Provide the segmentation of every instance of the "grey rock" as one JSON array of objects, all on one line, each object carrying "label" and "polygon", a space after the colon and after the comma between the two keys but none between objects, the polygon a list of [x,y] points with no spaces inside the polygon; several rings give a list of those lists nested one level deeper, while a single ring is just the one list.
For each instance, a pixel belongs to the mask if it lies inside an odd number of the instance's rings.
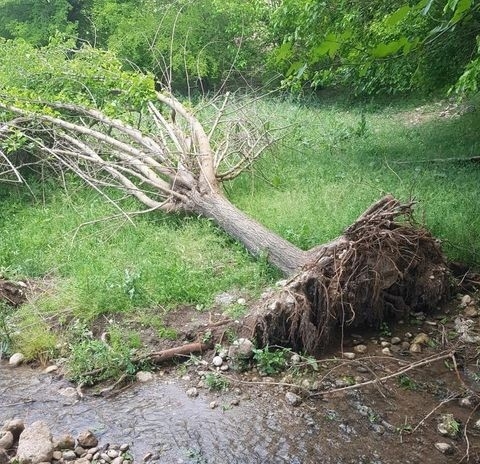
[{"label": "grey rock", "polygon": [[354,352],[343,352],[343,357],[346,359],[351,360],[355,359],[356,355]]},{"label": "grey rock", "polygon": [[397,345],[401,343],[401,339],[398,337],[392,337],[391,342],[392,345]]},{"label": "grey rock", "polygon": [[54,440],[54,449],[57,450],[73,449],[75,446],[75,440],[73,436],[69,434],[66,434]]},{"label": "grey rock", "polygon": [[210,410],[211,409],[215,409],[217,406],[217,402],[215,401],[213,401],[209,403]]},{"label": "grey rock", "polygon": [[437,429],[440,434],[444,436],[447,436],[451,438],[456,438],[459,432],[459,424],[451,413],[442,414],[439,418],[439,421],[437,425]]},{"label": "grey rock", "polygon": [[78,446],[74,448],[75,455],[76,454],[78,457],[82,457],[86,452],[85,448],[81,447],[83,446]]},{"label": "grey rock", "polygon": [[67,450],[63,452],[62,455],[63,460],[68,461],[73,461],[77,459],[77,455],[76,455],[75,451],[71,450]]},{"label": "grey rock", "polygon": [[25,429],[20,436],[17,452],[17,459],[20,464],[38,464],[42,462],[47,462],[51,461],[53,454],[53,449],[52,436],[47,424],[41,421],[38,421],[25,428]]},{"label": "grey rock", "polygon": [[14,437],[12,433],[13,432],[8,431],[4,430],[6,431],[0,431],[0,448],[3,448],[4,450],[8,450],[13,447],[14,441]]},{"label": "grey rock", "polygon": [[244,338],[240,338],[233,343],[229,348],[228,355],[231,359],[235,360],[242,359],[250,359],[253,355],[253,350],[254,346],[252,342],[248,339]]},{"label": "grey rock", "polygon": [[24,423],[22,419],[13,419],[4,423],[2,430],[9,431],[12,433],[15,441],[18,440],[18,439],[20,435],[23,431],[25,427]]},{"label": "grey rock", "polygon": [[373,423],[375,424],[372,424],[372,428],[375,433],[379,435],[383,435],[385,433],[385,429],[382,425]]},{"label": "grey rock", "polygon": [[193,398],[198,396],[198,392],[197,388],[193,387],[186,391],[187,396]]},{"label": "grey rock", "polygon": [[454,449],[453,446],[447,443],[443,442],[438,442],[434,444],[435,448],[443,454],[448,455],[450,455],[454,453]]},{"label": "grey rock", "polygon": [[125,452],[130,448],[129,444],[121,444],[119,448],[119,449],[121,452]]},{"label": "grey rock", "polygon": [[121,464],[125,461],[124,460],[122,456],[117,456],[119,457],[114,458],[111,464]]},{"label": "grey rock", "polygon": [[90,464],[91,459],[90,461],[87,457],[83,457],[76,459],[73,464]]},{"label": "grey rock", "polygon": [[387,356],[391,356],[393,355],[389,347],[386,347],[381,350],[383,355]]},{"label": "grey rock", "polygon": [[298,406],[301,404],[302,400],[302,398],[298,395],[292,392],[287,392],[285,396],[285,398],[286,402],[292,406]]},{"label": "grey rock", "polygon": [[461,307],[466,307],[471,304],[472,304],[473,301],[470,295],[466,294],[461,299],[461,304],[460,302]]},{"label": "grey rock", "polygon": [[415,336],[412,343],[415,344],[421,345],[425,345],[430,341],[430,337],[425,333],[419,333],[419,334]]},{"label": "grey rock", "polygon": [[79,436],[77,438],[78,445],[83,447],[84,448],[92,448],[97,446],[98,444],[98,440],[96,436],[90,430],[86,430],[82,432],[81,432]]},{"label": "grey rock", "polygon": [[61,459],[62,457],[62,451],[57,450],[55,451],[54,451],[52,456],[53,460],[57,460],[57,461]]},{"label": "grey rock", "polygon": [[474,424],[473,426],[476,430],[480,430],[480,419],[478,419]]},{"label": "grey rock", "polygon": [[154,374],[150,372],[144,371],[138,371],[135,376],[138,382],[147,382],[153,380],[154,376]]},{"label": "grey rock", "polygon": [[47,367],[46,367],[43,372],[47,374],[50,373],[57,371],[59,369],[57,365],[51,365]]},{"label": "grey rock", "polygon": [[212,359],[212,364],[217,367],[218,367],[222,366],[223,362],[223,358],[220,356],[214,356],[213,361]]},{"label": "grey rock", "polygon": [[79,395],[78,394],[75,388],[71,387],[66,387],[59,390],[59,394],[66,397],[71,398],[75,398]]},{"label": "grey rock", "polygon": [[113,449],[109,449],[107,452],[107,455],[111,458],[113,459],[118,457],[119,456],[119,452],[117,450]]},{"label": "grey rock", "polygon": [[100,458],[106,462],[109,463],[111,463],[112,460],[109,455],[105,452],[104,452],[100,454]]},{"label": "grey rock", "polygon": [[18,352],[16,353],[14,353],[9,359],[9,365],[14,367],[18,367],[19,366],[24,362],[25,358],[25,357],[22,353]]},{"label": "grey rock", "polygon": [[459,404],[460,406],[469,408],[473,406],[471,399],[467,397],[464,397],[459,399]]}]

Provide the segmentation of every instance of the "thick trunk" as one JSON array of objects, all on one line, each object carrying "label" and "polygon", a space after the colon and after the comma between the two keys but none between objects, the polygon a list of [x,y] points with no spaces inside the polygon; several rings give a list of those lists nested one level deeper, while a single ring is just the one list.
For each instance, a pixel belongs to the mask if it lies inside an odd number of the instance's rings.
[{"label": "thick trunk", "polygon": [[212,220],[229,235],[243,244],[249,252],[256,256],[266,255],[268,262],[280,270],[286,275],[290,275],[299,270],[307,262],[308,254],[246,215],[236,207],[220,193],[212,193],[204,194],[194,193],[189,195],[192,203],[190,207],[192,211]]}]

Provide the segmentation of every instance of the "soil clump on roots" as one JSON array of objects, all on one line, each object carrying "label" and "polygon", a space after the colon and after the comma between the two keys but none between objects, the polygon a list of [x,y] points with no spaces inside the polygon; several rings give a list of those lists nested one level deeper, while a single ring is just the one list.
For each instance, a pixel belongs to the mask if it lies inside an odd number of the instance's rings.
[{"label": "soil clump on roots", "polygon": [[281,289],[268,294],[245,319],[243,334],[255,339],[260,346],[271,345],[289,346],[295,350],[317,355],[325,348],[333,331],[339,327],[378,327],[385,319],[404,318],[412,311],[428,312],[439,307],[450,295],[450,272],[439,243],[429,232],[415,224],[412,218],[412,203],[403,204],[391,196],[385,196],[360,216],[356,222],[346,229],[343,235],[329,244],[311,250],[309,260],[300,272],[285,282]]}]

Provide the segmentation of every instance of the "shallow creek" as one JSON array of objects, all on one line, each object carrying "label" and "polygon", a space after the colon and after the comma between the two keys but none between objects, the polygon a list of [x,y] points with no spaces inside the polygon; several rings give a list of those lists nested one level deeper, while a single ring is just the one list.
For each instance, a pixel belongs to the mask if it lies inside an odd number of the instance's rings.
[{"label": "shallow creek", "polygon": [[[66,381],[27,367],[12,368],[0,362],[0,422],[16,417],[24,419],[27,424],[40,420],[47,421],[55,437],[69,432],[74,436],[86,429],[90,429],[100,438],[100,444],[130,444],[136,463],[141,463],[145,455],[150,452],[154,455],[149,463],[242,464],[273,464],[277,463],[306,464],[337,464],[444,463],[453,461],[432,449],[432,442],[416,439],[411,443],[401,442],[396,432],[376,433],[370,419],[359,414],[362,395],[354,390],[347,395],[329,401],[309,400],[296,407],[286,404],[284,391],[271,385],[242,388],[241,393],[232,391],[217,396],[202,389],[198,398],[189,398],[185,392],[190,387],[183,382],[160,376],[144,384],[139,383],[112,398],[86,396],[82,398],[62,396],[61,392],[70,385]],[[214,410],[209,407],[213,399],[219,404]],[[239,405],[232,406],[231,401],[239,398]]]}]

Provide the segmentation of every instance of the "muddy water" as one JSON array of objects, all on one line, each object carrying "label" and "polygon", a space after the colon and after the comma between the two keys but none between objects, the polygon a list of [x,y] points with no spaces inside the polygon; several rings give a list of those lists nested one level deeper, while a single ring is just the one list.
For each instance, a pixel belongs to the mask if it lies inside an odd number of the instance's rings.
[{"label": "muddy water", "polygon": [[[68,386],[66,382],[24,367],[13,369],[1,363],[0,368],[0,421],[19,416],[29,423],[41,419],[49,424],[56,435],[71,433],[75,435],[86,428],[93,430],[103,443],[130,443],[138,463],[148,451],[158,455],[157,462],[174,463],[178,462],[227,463],[305,462],[308,457],[324,452],[313,439],[309,441],[303,418],[292,416],[292,412],[285,406],[273,414],[270,403],[264,399],[246,400],[235,406],[230,406],[228,398],[219,397],[219,407],[212,410],[209,405],[213,397],[188,398],[184,386],[159,378],[149,383],[137,385],[112,399],[85,397],[81,400],[62,396],[60,392]],[[285,431],[285,424],[289,425]]]}]

